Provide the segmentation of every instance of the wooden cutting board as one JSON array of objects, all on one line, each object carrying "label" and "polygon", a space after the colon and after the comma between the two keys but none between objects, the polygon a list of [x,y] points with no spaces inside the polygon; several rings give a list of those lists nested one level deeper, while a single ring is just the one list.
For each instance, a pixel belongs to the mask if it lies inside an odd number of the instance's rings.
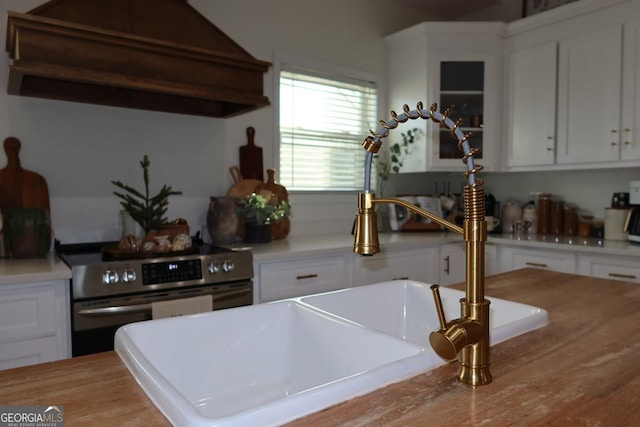
[{"label": "wooden cutting board", "polygon": [[20,162],[19,153],[21,146],[21,142],[16,138],[10,137],[5,139],[4,144],[4,149],[7,159],[7,163],[6,167],[0,170],[0,209],[15,207],[24,208],[28,208],[33,207],[42,209],[49,213],[50,211],[50,205],[48,187],[46,180],[40,175],[34,172],[23,169]]},{"label": "wooden cutting board", "polygon": [[[268,178],[266,183],[260,184],[255,191],[264,195],[271,194],[275,195],[280,201],[289,201],[288,193],[285,187],[276,183],[274,179],[275,171],[272,169],[267,169]],[[290,232],[291,226],[289,217],[283,217],[280,222],[272,224],[272,239],[277,240],[286,238]]]},{"label": "wooden cutting board", "polygon": [[230,173],[234,182],[234,184],[227,193],[227,197],[244,198],[250,195],[255,192],[258,186],[262,184],[262,180],[250,179],[245,179],[237,166],[232,166],[230,169]]},{"label": "wooden cutting board", "polygon": [[240,170],[241,174],[244,179],[255,179],[263,182],[264,178],[263,165],[263,157],[262,148],[255,145],[255,129],[252,127],[248,127],[246,131],[248,142],[247,144],[239,148],[240,166]]}]

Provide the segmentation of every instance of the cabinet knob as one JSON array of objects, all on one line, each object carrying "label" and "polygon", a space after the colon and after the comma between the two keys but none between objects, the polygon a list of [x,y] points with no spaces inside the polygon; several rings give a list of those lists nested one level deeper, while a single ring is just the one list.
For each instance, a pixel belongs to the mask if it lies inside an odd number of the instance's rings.
[{"label": "cabinet knob", "polygon": [[553,148],[551,147],[547,147],[546,150],[549,151],[553,151]]},{"label": "cabinet knob", "polygon": [[626,132],[630,132],[632,130],[629,128],[624,128],[625,133]]},{"label": "cabinet knob", "polygon": [[618,144],[615,142],[611,142],[611,146],[615,146]]},{"label": "cabinet knob", "polygon": [[631,144],[630,141],[624,141],[623,144],[626,145],[630,145]]},{"label": "cabinet knob", "polygon": [[554,138],[551,136],[547,136],[547,140],[551,140]]},{"label": "cabinet knob", "polygon": [[614,134],[618,132],[617,131],[616,129],[612,129],[611,132],[612,133]]}]

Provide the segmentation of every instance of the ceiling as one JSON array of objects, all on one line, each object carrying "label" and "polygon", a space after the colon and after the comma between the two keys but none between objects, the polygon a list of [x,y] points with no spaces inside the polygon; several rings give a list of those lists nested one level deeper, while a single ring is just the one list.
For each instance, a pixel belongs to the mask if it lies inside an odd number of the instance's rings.
[{"label": "ceiling", "polygon": [[458,16],[476,12],[492,6],[495,6],[501,4],[503,0],[401,0],[404,2],[442,19],[452,19]]}]

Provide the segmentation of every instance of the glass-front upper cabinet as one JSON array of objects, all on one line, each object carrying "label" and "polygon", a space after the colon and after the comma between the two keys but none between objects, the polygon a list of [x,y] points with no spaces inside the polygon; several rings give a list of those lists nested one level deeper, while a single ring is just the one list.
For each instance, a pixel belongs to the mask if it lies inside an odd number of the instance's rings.
[{"label": "glass-front upper cabinet", "polygon": [[[477,147],[480,151],[476,154],[475,158],[481,159],[483,154],[482,148],[484,103],[484,69],[485,63],[481,61],[442,61],[440,65],[440,100],[439,104],[441,113],[450,108],[450,118],[455,121],[462,118],[461,129],[466,133],[472,132],[470,143],[472,147]],[[443,128],[439,128],[437,145],[438,159],[459,159],[461,154],[457,146],[457,140],[451,136],[451,132]]]},{"label": "glass-front upper cabinet", "polygon": [[[460,128],[466,133],[471,132],[470,145],[480,150],[475,157],[486,170],[496,170],[500,159],[499,146],[502,123],[500,122],[502,93],[502,39],[500,35],[504,24],[493,22],[426,22],[386,37],[389,78],[389,109],[400,113],[404,104],[415,110],[418,100],[427,108],[433,103],[437,103],[439,112],[443,113],[448,107],[451,111],[449,116],[454,122],[460,118],[464,119]],[[390,142],[400,141],[402,132],[415,128],[422,130],[400,172],[451,171],[465,171],[461,161],[463,153],[458,150],[457,139],[453,138],[450,131],[431,121],[419,119],[402,124],[389,135]]]}]

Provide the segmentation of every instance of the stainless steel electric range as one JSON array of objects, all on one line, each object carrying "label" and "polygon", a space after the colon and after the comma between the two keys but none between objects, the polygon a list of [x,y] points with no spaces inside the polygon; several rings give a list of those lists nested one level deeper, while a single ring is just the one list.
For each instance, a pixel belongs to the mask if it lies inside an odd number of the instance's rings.
[{"label": "stainless steel electric range", "polygon": [[202,244],[197,238],[193,240],[198,243],[193,251],[186,254],[172,254],[168,256],[152,256],[130,259],[114,259],[104,253],[103,249],[118,242],[108,242],[56,245],[56,253],[72,269],[71,290],[72,355],[76,356],[112,350],[115,331],[121,326],[133,322],[151,319],[152,303],[206,295],[211,295],[214,310],[250,305],[253,301],[253,260],[250,250],[234,250]]}]

